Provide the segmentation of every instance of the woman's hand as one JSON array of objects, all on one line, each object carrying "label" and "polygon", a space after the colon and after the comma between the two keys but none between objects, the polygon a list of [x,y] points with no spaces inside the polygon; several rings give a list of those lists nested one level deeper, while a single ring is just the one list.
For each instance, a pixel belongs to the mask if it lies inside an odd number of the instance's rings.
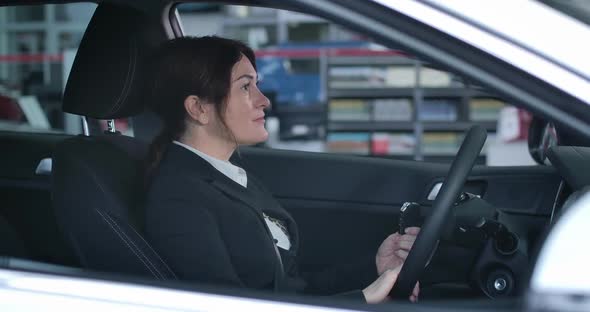
[{"label": "woman's hand", "polygon": [[418,227],[410,227],[405,229],[406,234],[402,235],[395,233],[387,237],[382,243],[377,252],[376,261],[377,271],[379,275],[382,275],[386,270],[398,268],[403,264],[420,230]]},{"label": "woman's hand", "polygon": [[[388,295],[390,291],[395,283],[399,274],[401,266],[394,269],[390,269],[385,271],[380,277],[362,291],[364,296],[367,303],[374,304],[383,302],[389,299]],[[417,302],[419,294],[419,283],[417,283],[409,299],[412,302]]]}]

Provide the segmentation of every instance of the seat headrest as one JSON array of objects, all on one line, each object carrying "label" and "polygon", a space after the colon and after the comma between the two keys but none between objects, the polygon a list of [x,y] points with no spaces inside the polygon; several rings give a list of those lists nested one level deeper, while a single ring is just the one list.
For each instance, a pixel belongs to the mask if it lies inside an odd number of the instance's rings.
[{"label": "seat headrest", "polygon": [[131,8],[118,6],[108,3],[101,3],[97,8],[88,26],[81,42],[66,85],[63,101],[63,111],[98,119],[112,119],[129,117],[139,113],[143,110],[140,96],[143,82],[141,80],[144,64],[144,57],[150,50],[149,43],[146,39],[146,33],[149,26],[147,17],[141,12]]}]

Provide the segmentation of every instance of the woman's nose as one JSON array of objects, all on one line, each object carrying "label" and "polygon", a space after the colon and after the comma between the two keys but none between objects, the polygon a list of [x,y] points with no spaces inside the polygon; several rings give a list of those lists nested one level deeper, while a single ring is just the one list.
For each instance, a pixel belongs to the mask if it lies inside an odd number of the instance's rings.
[{"label": "woman's nose", "polygon": [[269,109],[271,107],[271,103],[269,99],[263,94],[262,96],[263,98],[263,108],[265,109]]},{"label": "woman's nose", "polygon": [[257,103],[259,104],[256,106],[259,106],[263,108],[263,109],[267,109],[270,108],[271,104],[270,100],[258,89],[257,89],[259,97]]}]

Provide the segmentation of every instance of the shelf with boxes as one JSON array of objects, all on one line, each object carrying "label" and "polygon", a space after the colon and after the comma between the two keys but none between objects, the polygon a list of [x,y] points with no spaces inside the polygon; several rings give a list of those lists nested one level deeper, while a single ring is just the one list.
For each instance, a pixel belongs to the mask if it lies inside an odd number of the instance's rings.
[{"label": "shelf with boxes", "polygon": [[421,159],[448,159],[455,155],[462,140],[464,132],[475,124],[483,125],[493,137],[500,109],[505,105],[503,101],[488,93],[465,82],[461,77],[433,68],[417,60],[397,55],[388,57],[329,57],[327,63],[326,87],[327,91],[326,144],[327,150],[333,152],[390,157]]}]

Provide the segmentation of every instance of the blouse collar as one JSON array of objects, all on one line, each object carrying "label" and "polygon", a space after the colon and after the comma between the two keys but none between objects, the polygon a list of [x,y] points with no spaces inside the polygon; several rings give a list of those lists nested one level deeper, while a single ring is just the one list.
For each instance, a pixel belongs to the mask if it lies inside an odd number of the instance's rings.
[{"label": "blouse collar", "polygon": [[239,184],[245,188],[247,187],[247,175],[245,170],[233,164],[228,161],[218,159],[214,157],[208,155],[190,146],[175,140],[173,143],[177,145],[181,146],[185,148],[199,156],[209,163],[216,169],[223,174],[235,182]]}]

